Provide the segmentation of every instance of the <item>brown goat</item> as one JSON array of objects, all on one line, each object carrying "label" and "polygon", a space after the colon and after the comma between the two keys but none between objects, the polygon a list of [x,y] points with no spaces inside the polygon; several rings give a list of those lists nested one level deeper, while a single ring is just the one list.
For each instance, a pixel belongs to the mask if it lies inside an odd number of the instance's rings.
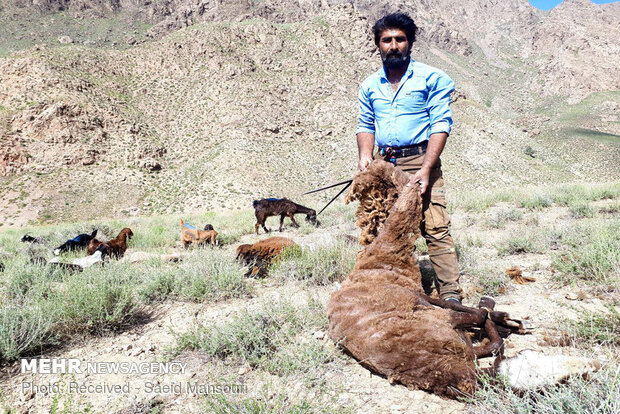
[{"label": "brown goat", "polygon": [[[185,224],[183,220],[180,218],[181,230],[181,239],[183,247],[187,249],[192,244],[195,246],[208,244],[212,245],[216,245],[217,241],[216,238],[218,233],[214,230],[212,225],[208,224],[205,227],[205,230],[200,230],[196,229],[188,224]],[[211,230],[206,230],[208,227]]]},{"label": "brown goat", "polygon": [[258,234],[261,225],[267,234],[270,230],[265,225],[266,218],[273,216],[280,216],[280,224],[279,231],[282,232],[283,222],[285,217],[289,217],[295,227],[300,227],[294,218],[294,214],[306,214],[306,220],[316,226],[320,224],[317,220],[316,215],[316,211],[298,204],[288,199],[266,198],[268,199],[254,200],[253,202],[253,206],[255,210],[255,214],[257,221],[255,225],[256,234]]},{"label": "brown goat", "polygon": [[[481,303],[482,309],[469,308],[459,304],[431,298],[423,293],[420,271],[414,253],[415,241],[420,234],[420,226],[422,205],[419,186],[408,184],[411,175],[394,169],[392,164],[374,160],[366,170],[355,177],[346,201],[359,200],[357,224],[362,228],[361,242],[369,245],[360,253],[355,266],[340,289],[332,294],[328,305],[329,333],[331,338],[368,368],[387,377],[390,382],[399,382],[412,389],[427,390],[442,396],[455,397],[473,392],[477,383],[476,358],[501,354],[503,343],[493,320],[510,325],[507,313],[491,312],[494,302],[489,298]],[[483,327],[490,341],[486,345],[474,347],[465,330],[473,327]],[[523,326],[513,329],[503,329],[506,334]]]},{"label": "brown goat", "polygon": [[127,238],[131,239],[133,236],[133,231],[129,228],[123,228],[119,233],[116,238],[105,242],[102,242],[96,239],[92,239],[89,244],[87,250],[87,256],[92,255],[97,249],[101,245],[105,246],[105,250],[106,254],[117,259],[122,258],[124,254],[127,249]]},{"label": "brown goat", "polygon": [[244,265],[249,265],[253,267],[249,270],[246,276],[265,277],[269,265],[280,255],[285,248],[300,248],[293,240],[283,237],[271,237],[252,244],[243,244],[238,247],[236,251],[236,258],[241,261]]}]

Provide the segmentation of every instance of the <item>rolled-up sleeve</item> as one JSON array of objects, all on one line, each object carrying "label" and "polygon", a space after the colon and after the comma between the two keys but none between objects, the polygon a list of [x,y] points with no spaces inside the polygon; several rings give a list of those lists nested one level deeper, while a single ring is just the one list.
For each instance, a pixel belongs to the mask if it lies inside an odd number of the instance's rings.
[{"label": "rolled-up sleeve", "polygon": [[430,78],[428,83],[429,93],[427,103],[427,109],[429,114],[430,126],[430,134],[445,132],[449,135],[451,131],[451,127],[453,123],[450,105],[451,100],[450,96],[454,89],[454,83],[450,77],[443,73],[439,73]]},{"label": "rolled-up sleeve", "polygon": [[375,117],[373,108],[368,95],[368,90],[363,84],[360,88],[358,96],[359,106],[359,110],[356,134],[365,132],[375,134]]}]

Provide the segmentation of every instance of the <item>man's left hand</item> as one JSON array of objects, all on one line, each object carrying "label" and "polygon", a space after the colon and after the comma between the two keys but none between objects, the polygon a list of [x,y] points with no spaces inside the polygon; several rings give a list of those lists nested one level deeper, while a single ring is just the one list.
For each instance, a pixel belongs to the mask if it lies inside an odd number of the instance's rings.
[{"label": "man's left hand", "polygon": [[424,194],[426,191],[429,183],[430,173],[430,169],[424,167],[416,173],[415,174],[411,179],[410,182],[413,183],[419,183],[420,187],[421,194]]}]

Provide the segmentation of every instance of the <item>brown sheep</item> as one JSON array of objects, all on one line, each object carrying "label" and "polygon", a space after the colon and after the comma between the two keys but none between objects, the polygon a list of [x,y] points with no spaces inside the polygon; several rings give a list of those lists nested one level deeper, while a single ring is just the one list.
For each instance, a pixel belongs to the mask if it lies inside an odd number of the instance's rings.
[{"label": "brown sheep", "polygon": [[122,258],[124,254],[127,249],[127,238],[131,239],[133,236],[133,231],[129,228],[123,228],[119,233],[116,238],[105,242],[102,242],[96,239],[92,239],[89,244],[87,250],[87,256],[94,254],[94,253],[100,245],[104,245],[106,249],[102,251],[104,251],[111,257],[118,258],[116,259]]},{"label": "brown sheep", "polygon": [[[361,242],[368,245],[360,254],[354,268],[340,289],[331,296],[328,306],[329,336],[365,366],[387,377],[390,382],[399,382],[412,389],[427,390],[442,396],[455,397],[473,392],[477,382],[475,358],[499,354],[502,349],[502,340],[492,320],[509,321],[507,315],[499,312],[490,312],[494,304],[489,297],[485,309],[475,309],[429,297],[423,293],[420,271],[413,253],[415,241],[420,234],[420,227],[422,203],[418,185],[408,184],[411,175],[397,170],[391,164],[381,161],[374,161],[365,172],[355,176],[347,201],[358,199],[360,203],[357,214],[357,224],[362,227]],[[464,329],[483,326],[490,340],[487,345],[474,347]]]},{"label": "brown sheep", "polygon": [[205,230],[197,230],[195,227],[185,223],[182,219],[180,219],[181,231],[181,239],[183,247],[187,249],[191,245],[197,246],[206,244],[215,245],[218,243],[216,238],[218,233],[214,230],[212,225],[208,224],[205,226]]},{"label": "brown sheep", "polygon": [[252,244],[243,244],[238,247],[236,251],[236,258],[241,261],[244,265],[248,265],[253,266],[249,270],[246,276],[263,277],[266,275],[268,266],[280,255],[285,248],[300,248],[297,244],[289,238],[281,237],[271,237]]}]

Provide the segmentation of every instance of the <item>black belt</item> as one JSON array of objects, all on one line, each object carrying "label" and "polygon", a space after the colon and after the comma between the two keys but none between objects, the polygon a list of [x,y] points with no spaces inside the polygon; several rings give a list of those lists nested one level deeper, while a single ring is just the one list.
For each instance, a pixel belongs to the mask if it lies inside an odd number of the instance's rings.
[{"label": "black belt", "polygon": [[387,161],[392,162],[394,165],[396,158],[400,158],[405,157],[422,154],[426,152],[428,141],[425,141],[419,144],[403,147],[379,147],[379,155],[383,157]]}]

